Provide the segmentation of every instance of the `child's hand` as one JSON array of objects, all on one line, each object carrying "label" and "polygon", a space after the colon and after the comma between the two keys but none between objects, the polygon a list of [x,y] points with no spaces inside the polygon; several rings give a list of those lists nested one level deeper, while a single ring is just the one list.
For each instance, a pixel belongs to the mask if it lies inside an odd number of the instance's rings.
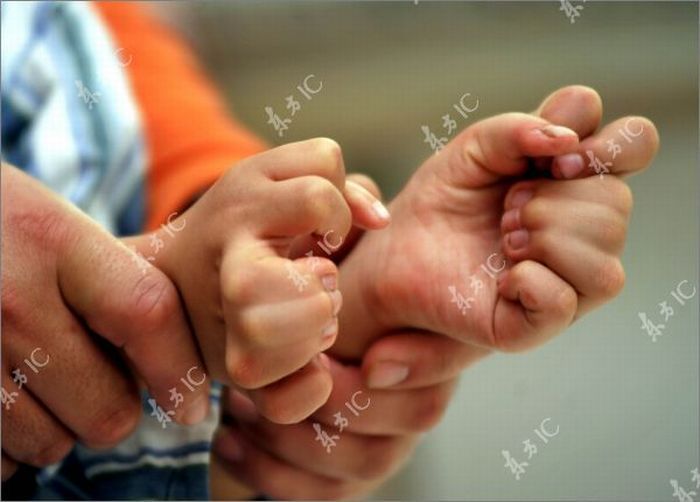
[{"label": "child's hand", "polygon": [[[346,182],[341,150],[335,142],[325,139],[315,139],[279,147],[245,160],[228,172],[193,206],[170,226],[182,230],[170,239],[164,228],[156,234],[164,242],[155,262],[177,285],[184,299],[208,369],[213,377],[247,390],[263,415],[274,422],[290,423],[302,420],[323,404],[330,394],[332,383],[323,351],[332,346],[338,333],[338,314],[342,301],[337,285],[337,269],[328,256],[340,245],[354,223],[364,228],[381,228],[389,222],[388,212],[371,194],[355,183]],[[303,257],[313,241],[329,254],[319,257]]]},{"label": "child's hand", "polygon": [[[631,192],[620,176],[645,169],[658,149],[658,135],[652,122],[639,116],[618,119],[596,133],[602,113],[600,98],[591,88],[569,87],[554,93],[535,114],[508,113],[483,120],[466,129],[439,153],[430,157],[392,203],[393,224],[386,232],[366,235],[342,264],[342,283],[347,305],[341,316],[341,336],[331,352],[350,358],[362,353],[371,339],[399,326],[446,334],[454,340],[450,349],[435,357],[450,374],[485,348],[510,351],[533,347],[567,327],[577,317],[619,294],[625,279],[620,259],[632,204]],[[380,342],[372,348],[377,352],[365,369],[370,381],[396,382],[403,378],[402,385],[424,385],[418,374],[406,376],[399,351],[386,349],[379,358]],[[602,178],[590,165],[589,154],[603,161]],[[540,175],[525,177],[528,166],[540,169]],[[344,288],[346,274],[359,288]]]}]

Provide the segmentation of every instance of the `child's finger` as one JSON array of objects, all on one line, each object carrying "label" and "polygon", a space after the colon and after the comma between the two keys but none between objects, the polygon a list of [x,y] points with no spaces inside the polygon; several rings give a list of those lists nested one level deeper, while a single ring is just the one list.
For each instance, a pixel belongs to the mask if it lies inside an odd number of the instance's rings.
[{"label": "child's finger", "polygon": [[284,378],[264,387],[249,391],[248,395],[262,416],[274,423],[281,424],[292,424],[300,422],[312,414],[326,402],[332,390],[333,382],[329,372],[328,356],[320,353],[301,369]]},{"label": "child's finger", "polygon": [[304,176],[272,184],[268,193],[270,201],[260,219],[261,237],[293,237],[312,233],[323,237],[327,245],[335,249],[339,247],[352,226],[352,214],[342,192],[327,180],[316,176]]},{"label": "child's finger", "polygon": [[382,228],[389,224],[390,220],[390,213],[384,204],[376,197],[360,184],[351,180],[347,180],[343,194],[350,208],[353,218],[353,224],[358,227],[364,229],[377,229]]},{"label": "child's finger", "polygon": [[534,261],[527,260],[517,264],[499,277],[499,297],[495,308],[493,342],[494,348],[505,351],[517,351],[531,348],[544,342],[567,327],[573,321],[577,307],[577,294],[573,287],[547,267]]},{"label": "child's finger", "polygon": [[589,137],[580,143],[574,152],[555,157],[552,162],[552,172],[555,178],[569,179],[609,174],[618,175],[627,175],[636,173],[648,167],[659,148],[659,137],[655,126],[651,121],[643,117],[634,116],[619,119],[607,125],[598,133]]},{"label": "child's finger", "polygon": [[582,140],[595,132],[599,126],[602,116],[602,101],[598,93],[590,87],[579,85],[573,85],[559,89],[548,96],[533,114],[542,118],[552,123],[566,127],[575,131]]},{"label": "child's finger", "polygon": [[345,169],[341,149],[337,142],[328,138],[315,138],[308,140],[282,145],[250,158],[243,162],[254,162],[272,181],[279,181],[308,176],[318,176],[330,181],[337,189],[342,190],[345,184]]},{"label": "child's finger", "polygon": [[507,113],[483,120],[466,129],[442,151],[427,160],[426,164],[436,163],[432,168],[426,168],[426,172],[441,171],[452,185],[467,188],[480,188],[494,183],[504,177],[521,175],[527,170],[528,158],[560,155],[575,150],[579,140],[576,132],[565,127],[552,124],[545,120],[529,114],[519,113]]}]

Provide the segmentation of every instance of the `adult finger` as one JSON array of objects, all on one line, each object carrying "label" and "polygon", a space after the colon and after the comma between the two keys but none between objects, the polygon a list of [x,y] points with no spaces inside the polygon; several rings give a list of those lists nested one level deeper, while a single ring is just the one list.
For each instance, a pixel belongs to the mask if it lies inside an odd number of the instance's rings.
[{"label": "adult finger", "polygon": [[6,456],[4,452],[2,454],[2,462],[1,467],[2,471],[1,478],[3,482],[13,476],[17,470],[17,463],[7,456]]},{"label": "adult finger", "polygon": [[137,425],[141,414],[141,401],[135,384],[85,332],[82,326],[65,307],[57,293],[44,299],[42,316],[27,316],[19,320],[10,315],[8,319],[3,318],[3,355],[17,374],[27,379],[21,390],[28,389],[46,409],[68,429],[89,446],[96,448],[112,446],[132,432]]},{"label": "adult finger", "polygon": [[219,428],[213,442],[214,456],[229,474],[249,486],[253,486],[271,499],[314,500],[324,499],[334,500],[341,499],[367,491],[372,487],[373,483],[360,484],[319,475],[297,467],[277,458],[264,450],[233,427],[226,426]]},{"label": "adult finger", "polygon": [[[161,405],[169,403],[172,388],[183,390],[185,384],[181,383],[191,369],[204,367],[184,316],[177,291],[166,275],[120,243],[91,220],[77,220],[57,259],[58,283],[64,299],[93,330],[116,346],[122,348],[126,356],[147,385],[150,392]],[[186,401],[175,410],[174,418],[181,423],[192,424],[201,421],[209,411],[209,382],[206,381],[186,394]]]},{"label": "adult finger", "polygon": [[521,175],[526,172],[529,158],[560,155],[573,151],[579,142],[577,133],[563,126],[552,124],[544,119],[523,113],[507,113],[479,121],[462,132],[441,151],[427,160],[420,172],[429,173],[441,171],[450,185],[466,188],[481,188],[495,183],[503,178]]},{"label": "adult finger", "polygon": [[13,395],[14,403],[5,402],[2,407],[2,447],[4,452],[15,461],[28,464],[37,467],[44,467],[59,461],[67,455],[73,447],[75,440],[69,431],[60,424],[32,395],[24,386],[20,390],[12,381],[9,374],[3,373],[2,378],[2,388],[9,392],[17,392]]},{"label": "adult finger", "polygon": [[362,359],[362,371],[365,385],[370,389],[413,389],[431,386],[456,378],[464,369],[490,353],[489,349],[461,342],[437,333],[415,331],[388,335],[377,340],[368,348]]},{"label": "adult finger", "polygon": [[[417,441],[417,435],[382,436],[376,435],[356,434],[345,429],[341,432],[335,425],[325,425],[309,420],[291,426],[281,427],[264,420],[253,423],[240,423],[240,431],[249,439],[272,455],[290,464],[315,474],[343,480],[358,481],[368,481],[390,475],[401,466],[400,460],[409,456]],[[325,432],[333,442],[326,447],[321,441],[314,439]]]},{"label": "adult finger", "polygon": [[589,87],[580,85],[573,85],[564,87],[555,91],[546,98],[532,114],[538,116],[554,124],[564,126],[576,132],[581,140],[593,134],[600,125],[603,110],[601,97],[595,90]]}]

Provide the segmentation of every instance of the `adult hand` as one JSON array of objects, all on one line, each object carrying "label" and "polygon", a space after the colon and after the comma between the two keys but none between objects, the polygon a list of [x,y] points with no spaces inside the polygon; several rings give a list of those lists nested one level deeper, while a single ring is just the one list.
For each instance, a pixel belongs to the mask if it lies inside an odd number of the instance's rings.
[{"label": "adult hand", "polygon": [[[333,390],[327,403],[309,419],[294,425],[281,426],[270,422],[259,415],[250,401],[238,392],[229,390],[222,398],[224,413],[232,418],[226,419],[215,435],[212,462],[212,497],[217,500],[245,496],[245,492],[231,490],[244,487],[275,499],[336,499],[361,496],[375,489],[398,470],[409,457],[420,437],[420,433],[432,427],[442,415],[453,392],[455,380],[420,389],[406,390],[369,391],[363,387],[363,379],[359,368],[332,361]],[[317,439],[318,433],[315,426],[331,435],[336,435],[335,442],[329,449]],[[339,433],[335,416],[340,411],[348,420],[347,426]],[[357,406],[358,416],[349,411],[344,403],[354,401]]]},{"label": "adult hand", "polygon": [[[615,296],[621,289],[625,278],[620,258],[632,203],[631,191],[620,177],[647,167],[658,149],[658,135],[653,124],[643,117],[620,118],[596,132],[603,112],[600,97],[591,89],[575,85],[555,92],[532,114],[510,113],[483,120],[466,129],[445,148],[425,161],[391,205],[393,223],[386,231],[365,235],[341,266],[341,289],[345,299],[339,339],[331,350],[336,356],[357,357],[363,353],[371,340],[401,326],[445,334],[452,339],[445,357],[472,360],[474,350],[522,350],[542,343],[568,326],[573,320]],[[374,382],[396,380],[405,370],[398,358],[385,349],[384,368],[365,368],[370,373],[384,374]],[[590,154],[609,162],[611,141],[621,147],[603,177],[585,166]],[[559,180],[543,176],[526,179],[529,161]],[[451,376],[460,364],[446,364],[441,379]],[[421,377],[410,385],[425,385]]]},{"label": "adult hand", "polygon": [[[116,360],[99,347],[106,341],[119,348],[159,403],[165,407],[169,402],[169,391],[194,366],[203,367],[182,312],[177,292],[165,275],[138,257],[86,216],[13,166],[2,165],[2,480],[10,477],[19,462],[41,467],[56,462],[68,453],[77,439],[92,447],[109,447],[128,435],[138,423],[141,411],[138,390],[133,378]],[[208,410],[208,387],[208,383],[195,389],[175,412],[174,418],[181,423],[195,423],[204,418]],[[101,342],[91,332],[102,336]]]}]

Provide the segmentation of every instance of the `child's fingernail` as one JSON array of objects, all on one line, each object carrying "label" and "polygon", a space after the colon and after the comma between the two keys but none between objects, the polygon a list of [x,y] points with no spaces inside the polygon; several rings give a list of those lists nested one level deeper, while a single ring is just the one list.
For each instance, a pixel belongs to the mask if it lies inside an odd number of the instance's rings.
[{"label": "child's fingernail", "polygon": [[342,306],[342,293],[337,289],[329,293],[331,298],[333,307],[333,316],[337,316]]},{"label": "child's fingernail", "polygon": [[396,362],[385,361],[374,364],[370,369],[367,378],[367,384],[368,388],[381,389],[392,387],[404,381],[407,377],[409,373],[409,368],[405,364]]},{"label": "child's fingernail", "polygon": [[534,191],[527,189],[517,191],[512,197],[511,200],[511,209],[517,208],[521,208],[523,206],[533,197]]},{"label": "child's fingernail", "polygon": [[388,210],[384,204],[381,201],[377,200],[372,204],[372,208],[377,217],[382,220],[387,221],[391,219],[390,214]]},{"label": "child's fingernail", "polygon": [[322,283],[324,287],[327,291],[333,291],[337,289],[337,277],[334,275],[326,275],[321,278]]},{"label": "child's fingernail", "polygon": [[521,227],[520,220],[520,208],[514,208],[504,213],[501,224],[502,228],[507,232],[509,232],[517,229]]},{"label": "child's fingernail", "polygon": [[371,192],[361,185],[353,181],[348,181],[346,184],[346,188],[352,191],[367,202],[371,204],[372,209],[376,216],[381,220],[386,221],[390,221],[390,214],[388,210]]},{"label": "child's fingernail", "polygon": [[554,158],[554,163],[561,173],[564,178],[569,179],[573,178],[580,174],[584,167],[582,156],[576,153],[571,153]]},{"label": "child's fingernail", "polygon": [[185,410],[182,416],[182,422],[186,425],[193,425],[202,421],[207,415],[209,410],[208,401],[208,395],[201,395]]},{"label": "child's fingernail", "polygon": [[569,137],[569,136],[578,137],[578,134],[574,131],[568,128],[563,126],[553,125],[548,125],[540,129],[544,134],[552,138]]},{"label": "child's fingernail", "polygon": [[337,334],[338,330],[338,321],[337,317],[334,317],[330,324],[325,327],[322,332],[322,335],[324,339],[332,338]]},{"label": "child's fingernail", "polygon": [[511,249],[515,250],[523,248],[528,244],[529,238],[529,234],[527,230],[521,229],[507,234],[506,238],[509,246]]}]

